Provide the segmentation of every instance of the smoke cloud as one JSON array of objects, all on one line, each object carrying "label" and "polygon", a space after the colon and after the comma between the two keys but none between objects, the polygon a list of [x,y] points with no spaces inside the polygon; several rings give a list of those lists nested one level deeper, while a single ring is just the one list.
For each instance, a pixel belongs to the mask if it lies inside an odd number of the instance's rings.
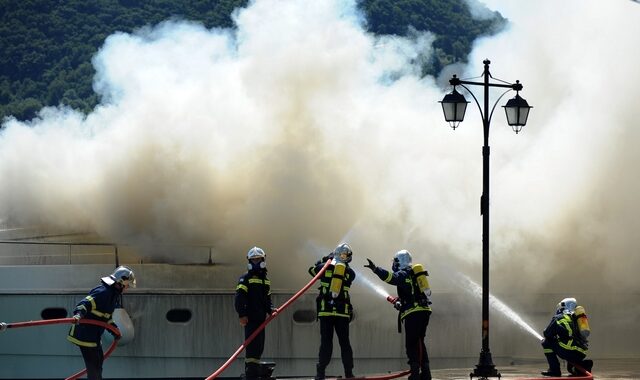
[{"label": "smoke cloud", "polygon": [[493,0],[486,3],[511,21],[507,31],[478,41],[467,65],[447,68],[441,78],[420,77],[419,62],[430,53],[432,35],[417,33],[410,38],[376,38],[363,30],[365,21],[352,1],[292,1],[258,0],[234,14],[236,29],[207,29],[196,23],[170,21],[132,33],[110,35],[94,59],[97,74],[93,85],[104,101],[86,117],[64,106],[43,109],[33,121],[4,120],[0,140],[0,217],[6,225],[43,225],[75,231],[93,231],[111,241],[144,247],[151,244],[206,244],[214,246],[220,261],[242,261],[246,251],[255,244],[266,249],[270,261],[297,273],[345,239],[354,247],[354,265],[360,266],[366,256],[386,267],[395,251],[404,248],[412,250],[415,260],[431,266],[456,267],[478,279],[481,259],[481,219],[478,208],[482,185],[481,120],[473,102],[461,127],[454,132],[445,124],[439,104],[451,73],[467,78],[482,74],[482,60],[489,57],[493,76],[513,83],[517,78],[525,85],[521,94],[533,107],[528,124],[518,136],[509,130],[499,103],[491,127],[491,251],[493,268],[502,272],[492,288],[503,291],[562,284],[565,290],[612,287],[638,289],[639,237],[634,231],[640,183],[634,164],[640,160],[638,151],[640,111],[633,102],[640,96],[638,4],[628,1],[540,1],[530,4]]}]

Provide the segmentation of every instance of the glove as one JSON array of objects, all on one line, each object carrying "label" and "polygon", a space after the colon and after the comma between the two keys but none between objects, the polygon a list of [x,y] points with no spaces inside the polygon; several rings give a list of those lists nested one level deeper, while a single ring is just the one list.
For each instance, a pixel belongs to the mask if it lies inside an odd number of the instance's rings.
[{"label": "glove", "polygon": [[275,315],[276,317],[279,311],[278,308],[275,307],[271,309],[271,313],[270,314],[275,317]]},{"label": "glove", "polygon": [[[121,338],[121,336],[120,336],[116,333],[110,330],[111,329],[105,329],[114,337],[112,338],[117,339]],[[114,324],[110,324],[117,329],[118,327],[118,326]]]},{"label": "glove", "polygon": [[374,272],[377,267],[371,260],[367,258],[368,264],[363,266],[370,269]]},{"label": "glove", "polygon": [[241,326],[246,326],[248,322],[248,317],[246,316],[239,318],[239,322]]},{"label": "glove", "polygon": [[79,314],[74,314],[72,318],[74,319],[72,323],[75,325],[78,324],[81,318],[81,315]]},{"label": "glove", "polygon": [[327,260],[329,260],[333,259],[334,256],[332,251],[330,254],[323,257],[322,257],[321,261],[322,263],[326,263]]}]

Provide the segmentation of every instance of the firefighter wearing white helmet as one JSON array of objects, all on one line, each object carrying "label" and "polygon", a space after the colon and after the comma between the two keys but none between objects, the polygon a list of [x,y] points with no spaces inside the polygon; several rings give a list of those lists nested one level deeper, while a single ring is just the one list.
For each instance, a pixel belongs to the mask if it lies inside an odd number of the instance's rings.
[{"label": "firefighter wearing white helmet", "polygon": [[[267,277],[266,254],[262,248],[254,247],[247,251],[248,271],[240,277],[236,288],[235,301],[235,308],[238,315],[240,324],[244,327],[245,339],[252,335],[271,313],[277,312],[271,301],[270,281]],[[261,372],[267,367],[261,366],[260,360],[264,349],[265,333],[263,329],[246,348],[245,363],[245,380],[253,380],[268,376]]]},{"label": "firefighter wearing white helmet", "polygon": [[308,271],[311,276],[315,276],[324,266],[327,260],[332,261],[320,279],[319,294],[317,298],[317,315],[320,322],[320,329],[321,341],[315,379],[320,380],[325,378],[325,370],[331,360],[332,354],[334,330],[341,348],[341,357],[344,370],[345,378],[353,378],[353,354],[349,336],[349,324],[353,317],[353,309],[349,293],[351,285],[357,274],[348,266],[352,259],[353,251],[347,243],[341,243],[329,254],[310,267]]},{"label": "firefighter wearing white helmet", "polygon": [[134,272],[126,266],[120,266],[111,274],[101,278],[101,284],[91,290],[87,296],[78,303],[73,313],[73,317],[76,321],[70,328],[67,339],[79,347],[83,357],[87,371],[87,376],[90,380],[102,378],[103,351],[101,345],[101,337],[104,331],[103,327],[90,324],[77,324],[81,319],[85,318],[99,321],[114,325],[113,318],[114,309],[122,307],[122,293],[129,288],[134,288],[136,284]]},{"label": "firefighter wearing white helmet", "polygon": [[368,263],[365,267],[369,268],[382,280],[397,287],[398,302],[394,302],[394,306],[399,310],[398,319],[398,330],[401,331],[401,323],[405,323],[405,347],[411,372],[408,380],[431,380],[431,376],[428,356],[426,346],[424,341],[431,313],[431,290],[427,278],[428,274],[421,264],[413,264],[411,253],[404,249],[396,252],[393,259],[391,272],[375,265],[372,260],[367,259]]},{"label": "firefighter wearing white helmet", "polygon": [[584,309],[578,306],[575,298],[565,298],[557,304],[555,313],[550,322],[543,332],[544,338],[541,343],[549,366],[547,370],[541,373],[545,376],[560,377],[561,373],[559,357],[567,361],[567,369],[572,375],[576,375],[580,374],[576,367],[576,365],[588,371],[592,368],[594,362],[585,359],[588,348],[588,343],[586,339],[580,332],[578,322],[578,318],[575,312],[577,308]]}]

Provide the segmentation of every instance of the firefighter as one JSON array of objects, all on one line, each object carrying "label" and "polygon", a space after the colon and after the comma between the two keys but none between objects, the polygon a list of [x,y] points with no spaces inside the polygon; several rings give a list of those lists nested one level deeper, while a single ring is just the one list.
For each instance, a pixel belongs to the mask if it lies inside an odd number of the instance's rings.
[{"label": "firefighter", "polygon": [[[269,315],[276,312],[271,300],[270,280],[267,278],[266,257],[264,250],[258,247],[253,247],[247,253],[248,271],[239,278],[235,296],[235,309],[238,314],[240,325],[244,327],[245,340],[266,320]],[[263,329],[246,348],[245,367],[245,378],[249,380],[262,377],[261,357],[264,349],[265,333]]]},{"label": "firefighter", "polygon": [[77,305],[73,313],[74,322],[69,331],[67,339],[78,346],[83,357],[89,380],[102,380],[103,351],[101,344],[101,338],[104,331],[103,327],[90,324],[81,324],[77,323],[83,318],[101,321],[115,326],[112,316],[115,309],[122,307],[122,294],[129,288],[135,288],[136,284],[134,272],[126,266],[119,266],[111,275],[101,278],[101,284],[91,290],[89,294],[81,301]]},{"label": "firefighter", "polygon": [[333,334],[335,330],[341,349],[341,357],[344,370],[345,378],[353,378],[353,353],[349,337],[349,325],[353,317],[353,310],[349,294],[350,287],[356,276],[354,271],[349,267],[349,263],[352,259],[352,249],[348,244],[342,243],[329,255],[324,257],[314,265],[309,268],[309,272],[313,277],[322,269],[328,259],[333,261],[326,270],[320,280],[319,294],[317,298],[317,316],[320,322],[320,329],[321,341],[315,379],[320,380],[325,378],[325,370],[331,359],[333,348]]},{"label": "firefighter", "polygon": [[397,287],[398,300],[394,304],[399,311],[398,322],[399,333],[401,329],[401,323],[405,324],[405,347],[411,372],[408,380],[431,380],[431,376],[427,351],[424,340],[431,313],[431,290],[426,277],[427,273],[419,263],[412,267],[412,258],[410,252],[406,250],[400,250],[394,256],[391,272],[375,265],[371,260],[367,258],[368,264],[364,266],[370,269],[382,280]]},{"label": "firefighter", "polygon": [[579,374],[573,365],[578,365],[590,372],[593,364],[592,360],[584,360],[588,349],[588,342],[580,333],[575,316],[575,311],[577,303],[575,298],[564,298],[556,307],[556,311],[549,324],[543,332],[544,338],[541,342],[549,367],[546,371],[540,373],[545,376],[560,377],[561,375],[560,363],[558,357],[567,361],[567,369],[571,374],[575,375]]}]

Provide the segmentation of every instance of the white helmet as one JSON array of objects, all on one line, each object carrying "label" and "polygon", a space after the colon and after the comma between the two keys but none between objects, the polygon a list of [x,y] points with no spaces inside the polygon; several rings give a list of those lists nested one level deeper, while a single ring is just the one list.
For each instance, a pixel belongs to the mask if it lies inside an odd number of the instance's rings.
[{"label": "white helmet", "polygon": [[353,253],[351,247],[346,243],[340,243],[335,249],[333,253],[334,258],[339,261],[345,263],[349,263],[352,259],[352,255]]},{"label": "white helmet", "polygon": [[[262,269],[266,268],[266,254],[263,249],[255,246],[249,250],[247,254],[247,258],[249,262],[248,264],[248,268],[249,270],[254,269]],[[261,258],[262,260],[256,266],[258,267],[254,267],[252,264],[251,259]]]},{"label": "white helmet", "polygon": [[109,286],[111,286],[117,283],[121,285],[125,289],[129,287],[134,288],[136,287],[136,281],[134,273],[131,269],[125,266],[118,266],[111,275],[101,278],[102,282]]},{"label": "white helmet", "polygon": [[412,259],[411,255],[409,251],[404,249],[397,252],[394,256],[392,267],[393,271],[397,271],[403,269],[410,268],[412,263]]},{"label": "white helmet", "polygon": [[575,298],[565,298],[557,304],[556,311],[556,315],[565,314],[573,314],[577,305],[577,302]]}]

